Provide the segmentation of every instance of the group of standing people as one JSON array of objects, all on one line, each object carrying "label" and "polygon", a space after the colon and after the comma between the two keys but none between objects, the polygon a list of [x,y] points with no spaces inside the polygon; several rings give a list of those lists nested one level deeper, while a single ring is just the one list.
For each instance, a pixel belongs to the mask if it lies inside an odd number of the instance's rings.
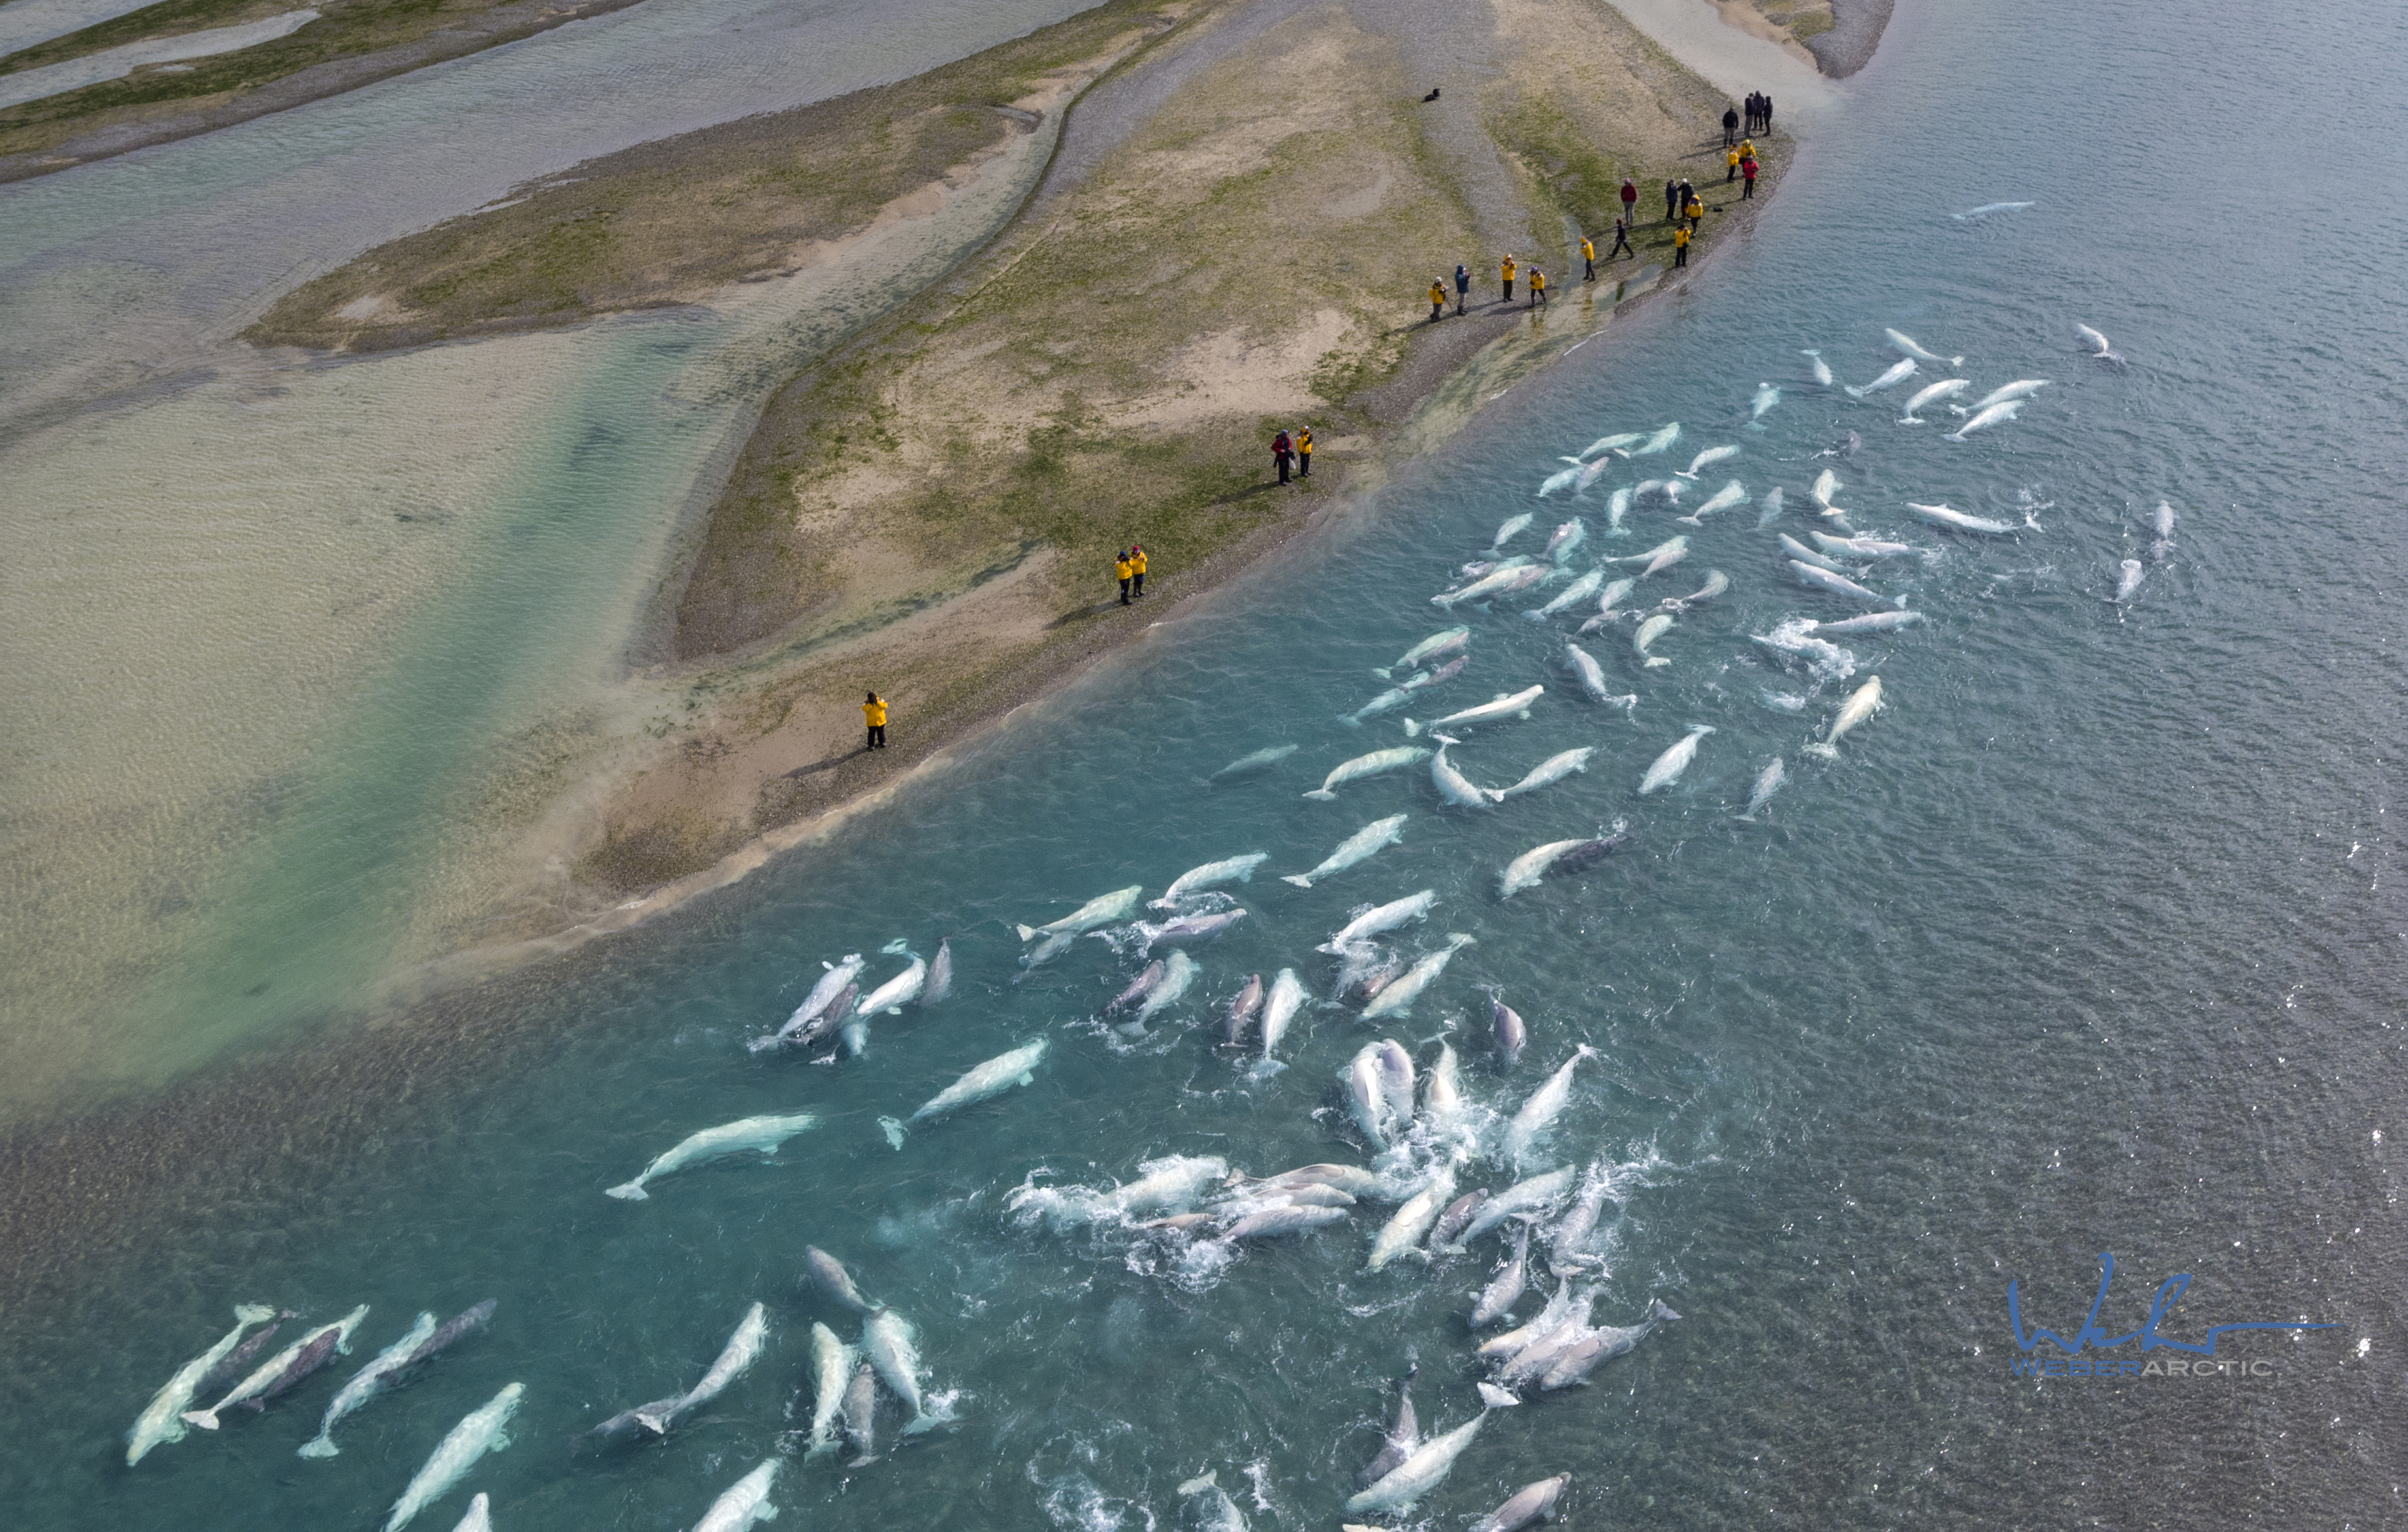
[{"label": "group of standing people", "polygon": [[[1310,426],[1299,428],[1292,434],[1284,429],[1275,435],[1270,449],[1276,464],[1280,484],[1289,484],[1292,464],[1298,478],[1310,476],[1313,442]],[[1141,565],[1139,590],[1141,595]]]},{"label": "group of standing people", "polygon": [[1772,106],[1771,98],[1764,93],[1751,93],[1744,100],[1744,119],[1739,108],[1727,108],[1722,118],[1726,149],[1734,146],[1742,135],[1752,137],[1758,133],[1770,133],[1771,128]]},{"label": "group of standing people", "polygon": [[1132,595],[1141,599],[1147,569],[1147,556],[1141,546],[1133,543],[1130,547],[1122,550],[1116,555],[1114,570],[1120,587],[1120,605],[1131,605]]}]

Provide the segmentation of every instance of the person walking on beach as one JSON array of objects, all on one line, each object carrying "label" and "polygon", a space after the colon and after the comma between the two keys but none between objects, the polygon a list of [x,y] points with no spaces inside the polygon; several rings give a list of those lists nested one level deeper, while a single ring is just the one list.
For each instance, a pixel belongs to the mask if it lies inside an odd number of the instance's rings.
[{"label": "person walking on beach", "polygon": [[1528,306],[1533,309],[1547,301],[1545,275],[1542,270],[1533,267],[1530,274]]},{"label": "person walking on beach", "polygon": [[1692,236],[1688,224],[1675,225],[1673,236],[1675,252],[1674,267],[1685,267]]},{"label": "person walking on beach", "polygon": [[1125,606],[1131,604],[1131,586],[1134,571],[1128,550],[1123,549],[1116,554],[1113,570],[1120,585],[1119,603]]},{"label": "person walking on beach", "polygon": [[1428,290],[1428,296],[1431,305],[1430,323],[1434,324],[1441,318],[1446,296],[1445,290],[1440,282],[1434,280]]},{"label": "person walking on beach", "polygon": [[1514,259],[1509,253],[1501,262],[1502,301],[1509,304],[1512,296],[1517,267]]},{"label": "person walking on beach", "polygon": [[1665,223],[1671,224],[1678,215],[1680,204],[1678,184],[1669,178],[1665,184],[1665,203],[1666,207]]},{"label": "person walking on beach", "polygon": [[1147,557],[1141,546],[1132,543],[1129,559],[1132,571],[1133,596],[1139,599],[1142,598],[1147,569]]},{"label": "person walking on beach", "polygon": [[867,740],[865,750],[886,747],[887,705],[882,698],[874,691],[868,691],[863,707],[867,729]]},{"label": "person walking on beach", "polygon": [[1627,252],[1635,258],[1635,250],[1630,244],[1628,238],[1628,224],[1625,221],[1617,221],[1614,232],[1614,244],[1608,256],[1609,261],[1616,254]]},{"label": "person walking on beach", "polygon": [[1276,461],[1280,484],[1283,485],[1290,483],[1292,446],[1291,440],[1285,430],[1276,433],[1270,450]]},{"label": "person walking on beach", "polygon": [[1466,311],[1470,277],[1468,267],[1460,262],[1455,268],[1454,280],[1456,298],[1456,313],[1461,316]]},{"label": "person walking on beach", "polygon": [[1594,268],[1595,255],[1593,240],[1584,234],[1580,247],[1584,265],[1584,282],[1594,282],[1595,278]]},{"label": "person walking on beach", "polygon": [[1619,195],[1623,219],[1626,224],[1635,224],[1635,205],[1638,199],[1638,190],[1630,178],[1626,177],[1621,186]]},{"label": "person walking on beach", "polygon": [[1742,161],[1741,167],[1744,180],[1742,200],[1752,199],[1756,187],[1759,168],[1757,160],[1751,155]]},{"label": "person walking on beach", "polygon": [[1732,145],[1736,140],[1741,120],[1738,110],[1734,108],[1727,107],[1722,117],[1722,124],[1725,137],[1724,140],[1726,147]]},{"label": "person walking on beach", "polygon": [[1299,478],[1310,478],[1313,443],[1310,426],[1299,428],[1297,435],[1296,445]]}]

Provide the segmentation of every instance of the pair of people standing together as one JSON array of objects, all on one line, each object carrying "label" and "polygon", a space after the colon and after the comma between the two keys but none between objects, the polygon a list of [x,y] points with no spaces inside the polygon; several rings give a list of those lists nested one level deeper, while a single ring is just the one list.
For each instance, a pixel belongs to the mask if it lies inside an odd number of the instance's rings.
[{"label": "pair of people standing together", "polygon": [[1313,445],[1310,427],[1299,428],[1293,437],[1284,429],[1275,434],[1270,450],[1277,467],[1280,484],[1289,484],[1292,465],[1296,467],[1299,477],[1309,477]]},{"label": "pair of people standing together", "polygon": [[1131,605],[1133,582],[1135,596],[1141,598],[1147,567],[1147,556],[1141,546],[1133,544],[1116,555],[1114,572],[1120,585],[1120,605]]}]

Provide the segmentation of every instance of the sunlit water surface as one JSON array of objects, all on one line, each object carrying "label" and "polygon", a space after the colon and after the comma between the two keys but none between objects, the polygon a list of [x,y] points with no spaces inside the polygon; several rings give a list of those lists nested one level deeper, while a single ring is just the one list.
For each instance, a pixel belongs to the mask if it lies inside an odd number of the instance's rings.
[{"label": "sunlit water surface", "polygon": [[[805,1525],[1140,1528],[1177,1524],[1180,1481],[1213,1468],[1256,1527],[1330,1526],[1376,1440],[1387,1380],[1416,1362],[1422,1422],[1451,1428],[1477,1409],[1464,1308],[1500,1252],[1363,1272],[1382,1210],[1225,1260],[1192,1243],[1020,1228],[1006,1202],[1025,1182],[1105,1184],[1166,1153],[1217,1154],[1250,1171],[1359,1159],[1334,1076],[1364,1040],[1393,1034],[1426,1061],[1452,1035],[1476,1105],[1509,1111],[1582,1043],[1593,1048],[1547,1157],[1619,1167],[1598,1319],[1629,1323],[1657,1296],[1685,1315],[1579,1388],[1498,1413],[1414,1520],[1452,1529],[1539,1476],[1568,1471],[1579,1523],[1684,1526],[2386,1525],[2400,1519],[2399,903],[2387,819],[2398,699],[2400,315],[2387,255],[2408,232],[2396,191],[2346,173],[2345,127],[2319,103],[2391,98],[2403,86],[2396,14],[2211,5],[2178,36],[2053,0],[2009,13],[1909,12],[1741,251],[1514,396],[1341,537],[1150,641],[818,851],[495,992],[496,1036],[386,1079],[346,1150],[141,1230],[76,1294],[17,1315],[5,1385],[11,1505],[40,1525],[370,1525],[453,1422],[511,1380],[527,1385],[515,1441],[417,1525],[449,1526],[481,1489],[502,1528],[682,1526],[809,1421],[808,1328],[847,1321],[795,1279],[805,1243],[823,1245],[910,1320],[959,1423],[853,1468],[796,1460],[772,1496]],[[1598,746],[1585,773],[1486,814],[1442,812],[1420,773],[1299,797],[1340,759],[1402,740],[1395,723],[1334,724],[1379,688],[1370,672],[1444,620],[1426,600],[1507,515],[1588,520],[1574,567],[1688,531],[1692,556],[1646,586],[1683,595],[1719,567],[1734,588],[1683,616],[1641,670],[1623,627],[1592,645],[1632,718],[1553,684],[1528,719],[1473,732],[1457,764],[1492,784],[1575,744]],[[1871,576],[1931,621],[1849,644],[1856,673],[1815,692],[1748,642],[1788,616],[1851,613],[1783,579],[1752,504],[1688,529],[1653,507],[1604,539],[1606,475],[1579,505],[1531,499],[1559,452],[1677,418],[1688,453],[1738,442],[1690,499],[1735,474],[1804,536],[1814,474],[1833,467],[1856,523],[1937,550]],[[122,1469],[120,1436],[160,1381],[253,1300],[330,1316],[372,1302],[364,1346],[491,1295],[494,1329],[349,1424],[332,1463],[294,1457],[333,1384]],[[1021,981],[1010,922],[1254,848],[1272,853],[1186,1002],[1134,1041],[1090,1019],[1136,965],[1090,940]],[[1477,937],[1400,1023],[1312,1008],[1271,1074],[1215,1048],[1218,1001],[1283,964],[1329,988],[1319,943],[1356,903],[1431,887],[1442,902],[1403,946]],[[2193,1274],[2165,1335],[2248,1321],[2328,1321],[2335,1329],[2226,1337],[2221,1354],[2269,1366],[2247,1380],[2014,1380],[2006,1285],[2020,1278],[2026,1322],[2078,1328],[2106,1250],[2119,1265],[2101,1327],[2136,1330],[2158,1282]],[[835,957],[953,933],[961,977],[945,1006],[878,1019],[857,1062],[747,1054]],[[2052,379],[2019,420],[1958,442],[1896,422],[1900,388],[1859,403],[1803,381],[1804,347],[1858,383],[1888,366],[1885,325],[1965,360],[1974,385]],[[571,1457],[569,1435],[695,1380],[752,1301],[773,1316],[763,1360],[666,1445]],[[666,1178],[641,1204],[601,1193],[696,1127],[794,1109],[822,1114],[778,1159]],[[1470,613],[1472,664],[1431,706],[1455,707],[1545,678],[1557,637],[1504,605]],[[1032,1084],[888,1147],[876,1126],[1024,1037],[1052,1039]],[[1529,845],[1621,824],[1631,843],[1601,866],[1499,903],[1497,870]],[[1403,843],[1308,891],[1281,883],[1369,819],[1407,813]],[[1890,702],[1824,761],[1800,750],[1842,696],[1877,672]],[[1533,1032],[1519,1068],[1502,1071],[1482,1043],[1477,984],[1498,984]],[[1995,541],[1914,528],[1908,499],[2040,525]],[[1693,723],[1715,729],[1675,788],[1638,799],[1641,772]],[[1212,768],[1279,742],[1300,748],[1266,776],[1204,789]],[[1758,823],[1733,823],[1756,772],[1779,754],[1792,779]],[[1740,426],[1760,380],[1784,390],[1759,433]],[[2129,366],[2088,361],[2076,322],[2107,334]],[[2181,517],[2161,561],[2146,521],[2163,497]],[[2147,571],[2130,600],[2112,601],[2125,557]]]}]

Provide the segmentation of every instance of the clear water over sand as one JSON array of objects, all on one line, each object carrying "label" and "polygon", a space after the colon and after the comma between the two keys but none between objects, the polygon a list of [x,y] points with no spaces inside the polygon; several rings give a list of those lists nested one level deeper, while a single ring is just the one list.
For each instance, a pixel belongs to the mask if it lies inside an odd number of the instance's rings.
[{"label": "clear water over sand", "polygon": [[[1532,1478],[1569,1471],[1579,1523],[1704,1527],[2388,1522],[2400,1470],[2399,873],[2388,827],[2401,557],[2391,508],[2403,339],[2386,260],[2408,224],[2396,195],[2346,178],[2342,128],[2307,104],[2318,89],[2372,100],[2401,86],[2379,14],[2210,7],[2179,49],[2071,4],[2006,16],[1909,15],[1742,249],[1609,340],[1586,346],[1383,499],[1357,532],[1156,637],[847,834],[634,935],[516,977],[402,1063],[349,1077],[344,1101],[242,1091],[230,1145],[352,1111],[327,1154],[214,1189],[13,1317],[6,1358],[11,1502],[46,1525],[371,1525],[456,1420],[511,1380],[528,1385],[516,1441],[415,1525],[449,1527],[480,1488],[504,1528],[693,1525],[716,1494],[808,1424],[808,1327],[849,1323],[794,1282],[804,1244],[824,1245],[916,1324],[931,1376],[962,1419],[858,1470],[795,1463],[773,1497],[804,1525],[1136,1528],[1178,1525],[1178,1482],[1213,1467],[1257,1527],[1331,1526],[1385,1414],[1383,1381],[1417,1361],[1423,1423],[1451,1428],[1476,1409],[1462,1308],[1497,1257],[1361,1271],[1381,1212],[1224,1264],[1189,1246],[1017,1229],[1004,1202],[1024,1182],[1110,1181],[1163,1153],[1218,1154],[1249,1170],[1357,1159],[1333,1077],[1364,1040],[1392,1034],[1426,1060],[1451,1021],[1474,1103],[1510,1109],[1582,1041],[1594,1047],[1550,1152],[1622,1167],[1598,1320],[1627,1324],[1659,1295],[1685,1315],[1579,1389],[1498,1413],[1411,1525],[1457,1528]],[[1857,673],[1791,713],[1767,701],[1805,690],[1747,641],[1790,614],[1847,615],[1780,577],[1750,508],[1688,528],[1644,511],[1616,555],[1685,530],[1696,551],[1656,585],[1682,595],[1720,567],[1734,589],[1682,617],[1647,672],[1612,634],[1593,645],[1633,720],[1553,687],[1527,720],[1471,735],[1458,764],[1495,784],[1564,747],[1598,745],[1586,773],[1480,817],[1444,814],[1419,775],[1298,797],[1336,761],[1402,734],[1335,724],[1379,687],[1369,672],[1442,622],[1426,598],[1520,510],[1562,451],[1675,418],[1682,447],[1743,446],[1705,478],[1782,487],[1801,537],[1814,472],[1833,466],[1858,524],[1939,549],[1936,560],[1871,577],[1933,619],[1895,638],[1852,640]],[[366,1343],[493,1295],[495,1329],[349,1424],[331,1464],[294,1458],[332,1384],[122,1470],[119,1436],[162,1380],[253,1300],[330,1316],[372,1302]],[[1135,1043],[1088,1021],[1134,965],[1088,941],[1021,983],[1005,923],[1254,848],[1274,855],[1170,1023]],[[1401,1024],[1312,1010],[1268,1077],[1217,1052],[1211,1003],[1283,964],[1327,988],[1318,943],[1354,904],[1430,887],[1442,900],[1426,933],[1477,936]],[[2137,1329],[2158,1282],[2193,1273],[2166,1336],[2249,1320],[2329,1321],[2328,1332],[2226,1337],[2222,1353],[2272,1369],[2244,1381],[2014,1380],[2006,1284],[2020,1279],[2026,1323],[2078,1326],[2107,1250],[2119,1268],[2101,1327]],[[830,1066],[745,1053],[836,956],[951,932],[961,974],[947,1007],[877,1020],[865,1059]],[[1806,346],[1856,383],[1888,366],[1884,325],[1965,361],[1975,385],[2051,378],[2021,420],[1958,443],[1802,381]],[[664,1446],[572,1459],[567,1436],[695,1379],[752,1301],[770,1307],[772,1345],[746,1378]],[[601,1195],[684,1133],[738,1116],[820,1112],[776,1162],[685,1174],[633,1205]],[[1054,1044],[1032,1086],[888,1147],[877,1130],[980,1061],[1036,1033]],[[1550,632],[1506,611],[1482,614],[1454,706],[1544,677]],[[1498,903],[1496,870],[1528,845],[1622,822],[1633,842],[1601,867]],[[1311,891],[1278,883],[1369,818],[1406,812],[1405,842]],[[1534,1033],[1519,1069],[1500,1073],[1477,1041],[1477,983],[1499,984]],[[1819,763],[1799,749],[1850,684],[1878,672],[1891,704]],[[2120,611],[2108,600],[2160,496],[2180,511],[2173,547]],[[1908,499],[2042,524],[1995,542],[1914,529]],[[1639,773],[1692,723],[1715,727],[1680,785],[1640,801]],[[1301,746],[1273,776],[1204,791],[1205,772],[1275,742]],[[1729,820],[1772,754],[1793,775],[1761,824]],[[2075,322],[2111,336],[2128,369],[2086,361]],[[1739,426],[1760,380],[1784,391],[1760,434]],[[2293,230],[2260,188],[2323,215]],[[1973,222],[1952,214],[2001,199],[2039,205]]]}]

